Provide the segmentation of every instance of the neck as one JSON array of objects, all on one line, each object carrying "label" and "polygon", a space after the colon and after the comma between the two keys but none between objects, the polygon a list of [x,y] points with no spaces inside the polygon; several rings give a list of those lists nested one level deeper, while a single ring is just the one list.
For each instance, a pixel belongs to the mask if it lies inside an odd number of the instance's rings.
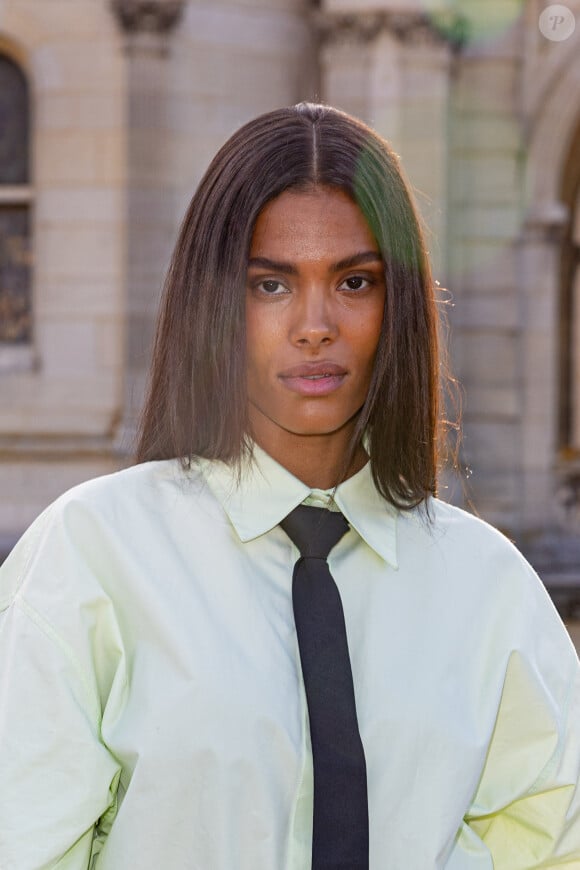
[{"label": "neck", "polygon": [[348,439],[338,439],[336,434],[303,436],[282,430],[273,438],[262,439],[259,433],[254,434],[254,439],[259,446],[297,478],[311,488],[330,489],[357,473],[368,462],[368,456],[362,446],[358,448],[345,474],[344,471]]}]

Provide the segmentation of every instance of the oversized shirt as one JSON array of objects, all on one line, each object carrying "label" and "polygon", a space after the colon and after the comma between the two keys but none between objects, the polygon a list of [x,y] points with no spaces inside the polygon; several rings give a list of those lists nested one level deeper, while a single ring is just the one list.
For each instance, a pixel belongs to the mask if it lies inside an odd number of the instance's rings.
[{"label": "oversized shirt", "polygon": [[[313,793],[308,717],[292,610],[291,578],[298,551],[277,523],[300,503],[328,505],[329,492],[310,489],[256,446],[256,463],[246,465],[241,480],[221,461],[198,460],[187,473],[177,460],[146,463],[82,484],[59,498],[27,531],[0,571],[0,867],[4,870],[304,870],[310,869]],[[337,488],[334,502],[352,526],[330,554],[329,563],[343,600],[360,729],[367,761],[371,870],[522,870],[580,868],[580,681],[577,655],[538,577],[507,539],[479,519],[436,499],[430,499],[431,520],[421,508],[398,513],[377,493],[368,464]]]}]

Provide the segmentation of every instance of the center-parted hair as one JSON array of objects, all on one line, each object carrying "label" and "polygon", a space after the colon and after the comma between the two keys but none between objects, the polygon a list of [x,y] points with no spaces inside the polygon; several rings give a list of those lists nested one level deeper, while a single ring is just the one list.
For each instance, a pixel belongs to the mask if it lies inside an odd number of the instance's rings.
[{"label": "center-parted hair", "polygon": [[384,259],[386,290],[382,327],[368,396],[357,418],[344,473],[364,436],[375,484],[387,501],[403,509],[420,503],[436,489],[441,383],[435,290],[420,222],[396,154],[382,138],[359,120],[325,105],[303,103],[264,114],[240,128],[217,153],[200,183],[186,212],[167,274],[154,348],[149,390],[141,420],[136,457],[137,462],[179,457],[187,468],[196,455],[238,464],[251,450],[246,381],[245,306],[249,249],[256,219],[266,204],[287,189],[307,190],[316,185],[344,190],[362,210]]}]

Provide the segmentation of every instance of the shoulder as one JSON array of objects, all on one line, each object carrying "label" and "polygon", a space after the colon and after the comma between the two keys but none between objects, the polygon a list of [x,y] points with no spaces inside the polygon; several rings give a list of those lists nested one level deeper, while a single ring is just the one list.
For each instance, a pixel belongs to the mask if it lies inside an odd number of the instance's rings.
[{"label": "shoulder", "polygon": [[203,500],[211,499],[211,495],[200,472],[193,467],[186,470],[178,459],[147,462],[128,467],[116,472],[85,481],[64,492],[47,510],[54,521],[66,522],[78,517],[88,517],[108,523],[114,523],[116,528],[124,528],[132,522],[144,522],[149,518],[157,520],[186,507],[190,510],[203,509]]},{"label": "shoulder", "polygon": [[58,497],[50,508],[54,511],[66,511],[70,506],[83,505],[97,509],[106,510],[116,504],[132,501],[155,503],[157,499],[179,484],[180,480],[184,480],[186,472],[182,470],[178,460],[163,460],[143,463],[131,466],[112,473],[87,480],[71,488]]},{"label": "shoulder", "polygon": [[194,468],[184,469],[179,460],[165,460],[140,464],[83,482],[66,491],[44,510],[24,533],[0,569],[0,605],[10,603],[29,575],[40,568],[44,577],[55,572],[79,575],[80,567],[104,577],[118,567],[119,562],[137,552],[144,561],[164,546],[170,546],[176,538],[195,535],[195,529],[204,527],[207,535],[207,524],[221,520],[221,512],[202,475]]},{"label": "shoulder", "polygon": [[514,603],[523,596],[545,596],[543,585],[532,567],[510,539],[487,522],[460,508],[432,497],[428,505],[400,515],[398,523],[398,540],[401,565],[405,561],[423,570],[427,570],[441,585],[459,595],[467,594],[477,597],[491,597]]},{"label": "shoulder", "polygon": [[400,517],[399,525],[401,537],[405,540],[419,540],[425,547],[439,549],[448,556],[469,556],[469,563],[483,557],[485,561],[496,558],[505,559],[521,564],[528,564],[511,540],[499,530],[486,521],[463,509],[436,498],[430,498],[428,503]]},{"label": "shoulder", "polygon": [[437,499],[430,499],[430,520],[423,508],[400,514],[398,520],[399,566],[408,582],[417,584],[422,593],[423,604],[440,623],[448,626],[450,635],[462,625],[470,635],[466,643],[477,648],[489,648],[491,657],[500,662],[514,650],[523,651],[528,658],[543,657],[548,668],[556,655],[563,664],[569,657],[573,667],[578,667],[576,653],[544,585],[531,565],[513,543],[501,531],[466,511]]}]

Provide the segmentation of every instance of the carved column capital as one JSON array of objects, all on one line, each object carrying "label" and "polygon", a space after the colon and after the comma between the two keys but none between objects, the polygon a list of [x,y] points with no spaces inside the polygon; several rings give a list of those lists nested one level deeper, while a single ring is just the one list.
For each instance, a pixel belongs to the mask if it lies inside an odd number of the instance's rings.
[{"label": "carved column capital", "polygon": [[167,56],[169,48],[169,36],[178,24],[183,12],[186,0],[110,0],[110,6],[125,36],[125,50],[132,55],[153,56],[162,57]]},{"label": "carved column capital", "polygon": [[128,35],[142,33],[158,34],[159,35],[168,34],[178,23],[184,10],[185,0],[111,0],[111,7],[124,32]]},{"label": "carved column capital", "polygon": [[336,14],[317,11],[314,16],[314,23],[323,45],[343,44],[370,44],[382,33],[387,32],[393,35],[402,43],[413,45],[448,45],[454,51],[459,51],[468,38],[468,29],[466,20],[458,14],[438,13],[409,13],[383,10],[357,13],[340,13]]}]

